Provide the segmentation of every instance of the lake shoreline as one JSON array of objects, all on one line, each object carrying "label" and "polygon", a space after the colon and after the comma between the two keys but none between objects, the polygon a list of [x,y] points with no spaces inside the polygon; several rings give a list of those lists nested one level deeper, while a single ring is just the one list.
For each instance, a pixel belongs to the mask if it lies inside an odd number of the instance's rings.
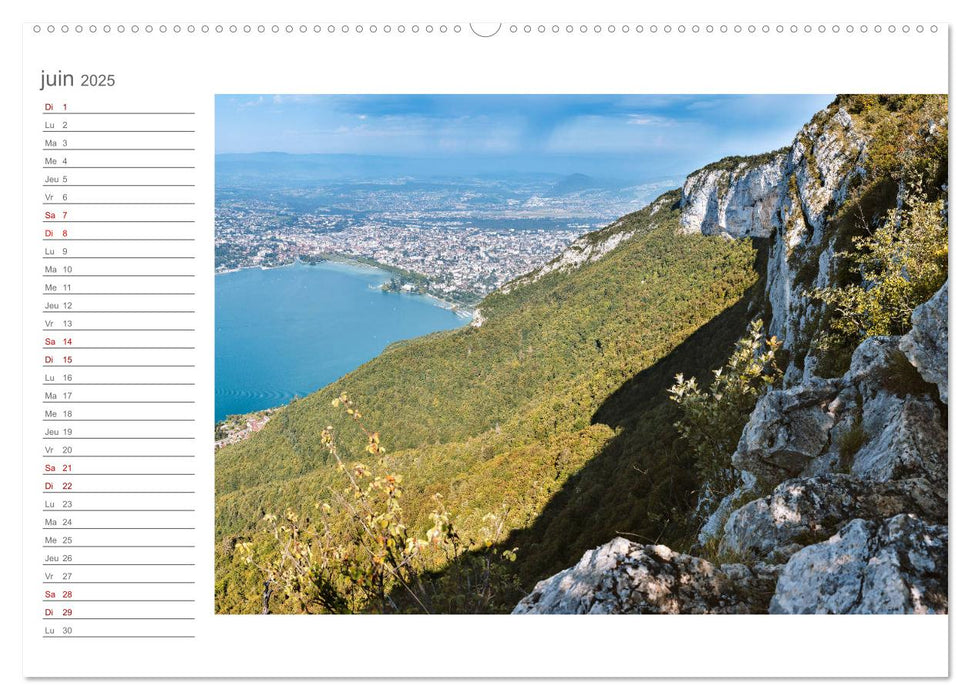
[{"label": "lake shoreline", "polygon": [[[246,270],[257,270],[266,271],[298,266],[311,267],[326,265],[378,272],[390,276],[397,274],[410,274],[409,271],[382,264],[375,261],[368,261],[340,256],[323,256],[322,260],[310,262],[297,259],[285,264],[268,266],[254,265],[214,271],[216,276],[225,275]],[[453,301],[425,292],[418,293],[380,289],[383,293],[407,295],[426,299],[438,307],[451,312],[462,318],[471,319],[477,306]]]},{"label": "lake shoreline", "polygon": [[325,261],[314,264],[298,261],[268,268],[279,272],[263,275],[260,267],[239,268],[233,272],[254,271],[236,276],[225,273],[215,276],[216,326],[216,422],[232,414],[244,414],[275,407],[324,387],[376,357],[393,344],[444,331],[464,328],[471,320],[470,314],[428,294],[396,294],[381,291],[379,285],[390,277],[388,271],[354,261]]}]

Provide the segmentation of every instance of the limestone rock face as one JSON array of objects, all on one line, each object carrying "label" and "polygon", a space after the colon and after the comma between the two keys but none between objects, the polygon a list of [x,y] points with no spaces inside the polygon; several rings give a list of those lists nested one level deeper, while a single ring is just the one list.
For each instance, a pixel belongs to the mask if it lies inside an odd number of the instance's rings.
[{"label": "limestone rock face", "polygon": [[676,613],[687,614],[720,613],[747,613],[752,609],[740,592],[757,589],[756,576],[747,566],[733,566],[724,572],[704,559],[677,553],[662,545],[640,545],[619,537],[606,544],[586,552],[576,565],[538,583],[532,592],[520,601],[512,613],[581,614]]},{"label": "limestone rock face", "polygon": [[921,492],[921,485],[914,481],[898,481],[876,484],[850,474],[830,474],[822,476],[786,480],[774,489],[771,495],[753,501],[732,512],[725,525],[719,545],[719,555],[723,558],[732,557],[784,564],[795,552],[810,544],[829,538],[850,520],[861,518],[885,518],[901,513],[919,513],[936,520],[946,518],[946,503]]},{"label": "limestone rock face", "polygon": [[713,164],[688,176],[682,189],[681,212],[681,226],[687,231],[699,231],[706,235],[727,235],[733,238],[748,237],[767,238],[778,225],[776,214],[783,191],[784,173],[787,163],[787,152],[781,151],[755,163],[752,159],[734,159]]},{"label": "limestone rock face", "polygon": [[738,555],[770,561],[784,562],[793,554],[811,541],[817,541],[832,534],[853,515],[858,497],[858,482],[846,475],[827,476],[788,480],[779,485],[771,495],[751,502],[733,512],[727,520],[719,547],[720,556]]},{"label": "limestone rock face", "polygon": [[946,527],[929,524],[911,515],[902,514],[883,521],[853,520],[826,542],[806,547],[793,556],[782,571],[770,604],[770,612],[778,614],[836,614],[859,613],[884,614],[947,612],[947,555],[948,533]]},{"label": "limestone rock face", "polygon": [[946,480],[947,460],[947,438],[940,412],[935,403],[927,396],[898,397],[887,394],[883,400],[870,402],[864,407],[863,428],[865,433],[872,436],[856,455],[852,467],[852,473],[880,482],[920,475],[942,482]]},{"label": "limestone rock face", "polygon": [[933,389],[914,376],[912,366],[899,348],[900,339],[893,337],[873,337],[863,342],[854,353],[849,370],[842,380],[847,391],[855,391],[861,410],[858,414],[844,420],[856,422],[862,444],[852,457],[850,468],[853,474],[877,484],[910,479],[916,487],[914,492],[928,497],[919,513],[924,514],[946,511],[947,493],[947,435],[940,409],[930,393]]},{"label": "limestone rock face", "polygon": [[756,488],[757,482],[756,477],[751,472],[743,471],[739,473],[741,484],[730,494],[721,499],[704,522],[698,534],[698,544],[703,547],[719,538],[727,520],[739,502]]},{"label": "limestone rock face", "polygon": [[743,432],[733,459],[735,468],[749,470],[771,486],[789,477],[818,475],[843,469],[875,482],[923,476],[935,482],[946,484],[947,438],[940,410],[928,390],[933,390],[921,380],[898,347],[900,339],[896,337],[876,337],[865,340],[854,353],[849,371],[840,379],[812,381],[789,388],[769,391],[758,402]]},{"label": "limestone rock face", "polygon": [[836,423],[834,402],[838,397],[841,386],[837,381],[819,381],[812,384],[795,387],[791,389],[770,391],[759,400],[744,430],[732,460],[735,468],[749,471],[770,483],[777,483],[783,478],[800,474],[813,460],[825,452],[829,444],[829,433]]},{"label": "limestone rock face", "polygon": [[899,361],[904,359],[899,351],[899,337],[877,336],[865,339],[853,353],[848,371],[844,377],[845,382],[855,385],[864,401],[871,401],[888,390],[889,379],[896,369],[900,370]]},{"label": "limestone rock face", "polygon": [[613,232],[599,240],[593,241],[581,237],[556,258],[540,268],[534,275],[533,280],[555,271],[576,269],[581,266],[598,260],[637,232],[636,230],[617,227],[617,231]]},{"label": "limestone rock face", "polygon": [[938,386],[941,401],[946,404],[948,400],[948,285],[946,281],[941,289],[927,302],[917,307],[912,314],[912,330],[900,339],[900,348],[925,380]]},{"label": "limestone rock face", "polygon": [[682,189],[680,225],[685,231],[736,238],[765,238],[770,240],[766,284],[766,303],[771,311],[768,332],[781,340],[783,348],[799,357],[802,365],[791,364],[785,377],[789,386],[811,377],[816,360],[806,357],[807,333],[811,334],[820,306],[802,293],[808,288],[827,285],[835,265],[833,236],[829,235],[829,217],[845,199],[852,179],[863,170],[866,157],[866,139],[854,126],[852,117],[841,106],[835,105],[821,112],[802,129],[788,149],[754,158],[727,158],[689,175]]}]

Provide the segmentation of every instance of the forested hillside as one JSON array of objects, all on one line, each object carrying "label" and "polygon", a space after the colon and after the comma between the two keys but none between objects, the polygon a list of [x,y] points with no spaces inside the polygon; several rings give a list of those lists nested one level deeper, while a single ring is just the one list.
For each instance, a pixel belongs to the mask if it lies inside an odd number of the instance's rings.
[{"label": "forested hillside", "polygon": [[[398,344],[335,384],[291,404],[248,441],[219,450],[216,458],[218,611],[258,612],[260,573],[236,555],[235,545],[263,528],[262,517],[291,507],[309,514],[338,477],[327,467],[320,432],[330,424],[350,456],[366,457],[352,421],[330,404],[342,392],[355,402],[370,430],[379,432],[395,470],[404,477],[403,506],[408,518],[421,529],[434,493],[441,493],[459,531],[477,532],[483,514],[509,510],[505,522],[521,544],[514,568],[524,587],[567,563],[589,546],[618,531],[635,532],[646,540],[679,534],[684,509],[690,509],[695,481],[672,427],[674,409],[665,392],[676,370],[703,374],[723,361],[743,329],[761,291],[756,243],[681,235],[678,226],[678,191],[590,236],[593,242],[608,234],[631,236],[600,259],[578,269],[558,271],[490,295],[479,308],[487,320],[481,325]],[[506,602],[515,602],[523,590],[509,590]]]}]

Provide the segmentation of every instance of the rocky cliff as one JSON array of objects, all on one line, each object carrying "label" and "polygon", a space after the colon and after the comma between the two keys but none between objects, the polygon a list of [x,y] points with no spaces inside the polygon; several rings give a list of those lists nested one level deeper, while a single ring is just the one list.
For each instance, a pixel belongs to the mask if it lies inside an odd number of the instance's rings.
[{"label": "rocky cliff", "polygon": [[[586,553],[579,563],[542,582],[515,608],[516,613],[604,612],[947,613],[948,479],[947,424],[948,284],[913,311],[907,334],[866,338],[841,364],[831,359],[818,341],[828,322],[826,306],[809,292],[846,276],[845,251],[854,236],[876,225],[881,208],[901,206],[901,186],[880,172],[887,136],[875,137],[872,123],[852,111],[852,101],[840,98],[806,125],[788,148],[758,157],[725,159],[689,175],[680,194],[680,224],[684,234],[768,238],[769,253],[763,310],[769,331],[781,341],[786,361],[784,381],[761,396],[743,431],[731,463],[741,476],[738,488],[711,510],[692,549],[704,553],[704,558],[618,538]],[[926,149],[943,125],[923,115],[895,131],[896,148]]]},{"label": "rocky cliff", "polygon": [[706,235],[767,238],[771,241],[766,284],[766,313],[769,333],[779,338],[792,357],[786,379],[790,384],[812,375],[816,360],[809,351],[820,313],[804,295],[806,290],[827,285],[838,269],[837,246],[840,242],[835,214],[845,202],[852,184],[866,174],[867,140],[839,100],[806,124],[788,148],[753,158],[727,158],[689,175],[682,190],[681,225],[686,232],[699,232]]}]

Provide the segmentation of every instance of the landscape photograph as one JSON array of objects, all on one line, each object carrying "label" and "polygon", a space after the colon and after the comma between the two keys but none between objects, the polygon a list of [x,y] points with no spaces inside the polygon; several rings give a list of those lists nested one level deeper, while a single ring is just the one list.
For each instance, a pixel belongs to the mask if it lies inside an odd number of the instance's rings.
[{"label": "landscape photograph", "polygon": [[948,97],[935,94],[769,95],[241,95],[215,96],[215,476],[214,607],[222,614],[948,614]]}]

